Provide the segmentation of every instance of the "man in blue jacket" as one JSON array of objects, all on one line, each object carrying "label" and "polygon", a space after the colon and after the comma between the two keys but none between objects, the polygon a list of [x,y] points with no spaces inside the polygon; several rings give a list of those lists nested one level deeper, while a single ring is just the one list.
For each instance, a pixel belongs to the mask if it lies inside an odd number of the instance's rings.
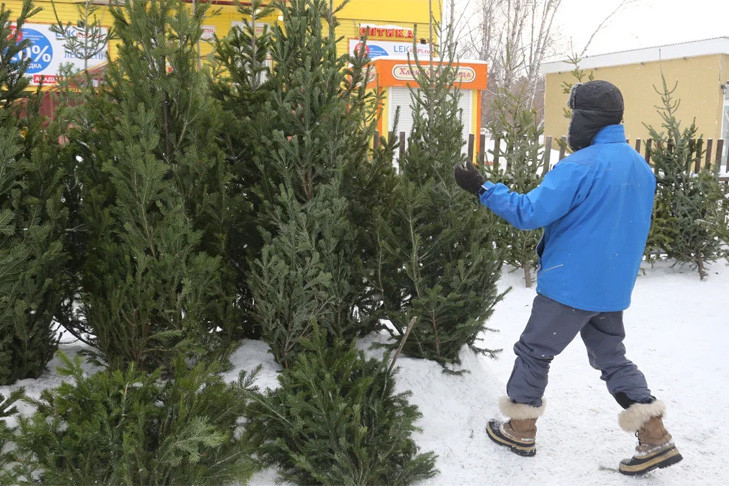
[{"label": "man in blue jacket", "polygon": [[652,396],[643,374],[625,355],[622,311],[629,307],[650,226],[655,189],[655,179],[646,161],[626,143],[622,122],[623,98],[617,87],[605,81],[592,81],[573,86],[568,104],[572,111],[568,142],[574,153],[556,164],[539,186],[525,195],[513,192],[504,184],[485,181],[472,164],[455,166],[454,175],[459,185],[477,196],[482,204],[517,228],[527,230],[544,228],[544,234],[536,250],[538,255],[537,292],[529,321],[514,349],[517,358],[507,386],[507,396],[500,400],[500,409],[509,421],[490,420],[486,431],[492,440],[520,455],[532,457],[535,453],[536,421],[545,408],[543,398],[551,362],[579,333],[586,346],[590,364],[600,371],[610,393],[625,410],[618,416],[622,429],[637,433],[639,444],[633,458],[621,462],[619,472],[632,475],[673,464],[682,459],[662,421],[666,406]]}]

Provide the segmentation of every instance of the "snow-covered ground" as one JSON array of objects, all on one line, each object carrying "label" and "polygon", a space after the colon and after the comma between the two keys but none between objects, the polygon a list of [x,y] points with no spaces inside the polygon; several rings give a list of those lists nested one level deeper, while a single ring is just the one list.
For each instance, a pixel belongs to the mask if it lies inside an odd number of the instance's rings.
[{"label": "snow-covered ground", "polygon": [[[708,280],[701,282],[696,272],[661,262],[638,278],[631,308],[625,312],[627,354],[645,374],[653,394],[667,403],[666,425],[684,458],[681,463],[636,479],[617,473],[618,461],[631,456],[638,439],[618,428],[617,414],[622,410],[608,393],[598,371],[590,367],[584,347],[579,337],[552,362],[545,415],[538,421],[537,454],[534,458],[520,457],[488,440],[484,429],[487,419],[498,414],[497,399],[502,395],[515,357],[512,348],[528,319],[535,290],[524,288],[521,272],[505,273],[498,286],[512,288],[486,325],[498,331],[484,334],[486,347],[504,349],[496,360],[462,351],[463,368],[470,372],[461,376],[445,375],[437,363],[399,357],[398,389],[412,391],[411,401],[423,412],[417,441],[422,449],[436,452],[439,475],[416,486],[503,485],[677,485],[729,485],[729,387],[729,268],[724,260],[713,264]],[[275,472],[269,469],[254,476],[252,486],[275,485]],[[262,383],[274,378],[273,365],[268,364]],[[248,343],[253,349],[260,353],[260,343]],[[364,347],[378,337],[372,337],[359,344]]]},{"label": "snow-covered ground", "polygon": [[696,272],[660,263],[638,278],[631,307],[624,314],[628,355],[645,374],[652,392],[667,404],[666,424],[684,458],[682,462],[669,468],[652,472],[642,479],[628,478],[617,473],[618,461],[631,455],[637,439],[617,426],[617,414],[622,410],[608,393],[598,371],[590,367],[584,347],[579,337],[552,363],[544,416],[538,421],[537,454],[534,458],[523,458],[495,445],[486,436],[484,429],[487,418],[498,414],[497,397],[503,394],[515,358],[512,348],[527,321],[535,291],[523,287],[520,273],[505,274],[500,284],[502,288],[513,286],[512,290],[499,305],[487,325],[499,331],[485,336],[488,347],[504,348],[498,359],[490,359],[463,352],[463,363],[470,373],[461,377],[440,374],[437,365],[405,358],[400,363],[399,386],[413,391],[413,400],[423,412],[422,433],[418,440],[422,448],[435,451],[439,456],[437,464],[441,475],[421,485],[533,484],[546,485],[619,485],[635,483],[657,485],[729,485],[729,466],[726,459],[729,448],[729,357],[726,350],[729,339],[729,268],[724,261],[713,264],[709,279],[701,283]]},{"label": "snow-covered ground", "polygon": [[[416,440],[422,449],[436,452],[439,475],[416,486],[501,485],[718,485],[729,484],[729,387],[729,268],[723,260],[712,265],[708,280],[701,282],[695,272],[661,262],[638,278],[631,308],[625,314],[628,356],[644,371],[653,394],[667,403],[668,411],[665,422],[685,460],[665,470],[654,471],[641,478],[628,478],[617,473],[618,461],[631,455],[637,439],[617,427],[617,415],[621,410],[608,393],[596,370],[589,366],[583,344],[579,338],[552,362],[545,415],[538,421],[537,456],[525,459],[495,445],[487,438],[484,428],[487,419],[498,414],[497,399],[502,394],[514,360],[512,349],[528,318],[535,291],[523,287],[521,272],[505,273],[498,286],[512,288],[486,325],[497,332],[486,332],[484,345],[504,350],[495,360],[464,349],[461,360],[468,373],[458,376],[445,374],[435,362],[399,357],[398,390],[412,392],[411,400],[424,413]],[[247,340],[233,356],[235,369],[227,375],[234,380],[239,370],[263,365],[257,384],[262,388],[275,386],[278,369],[264,343]],[[57,385],[62,380],[51,370],[38,380],[23,380],[14,386],[25,386],[29,395],[38,396],[43,388]],[[267,469],[254,476],[252,486],[276,485],[276,471]],[[363,349],[384,336],[372,336],[359,343]],[[73,355],[79,347],[68,343],[63,349]],[[0,393],[7,395],[10,387],[0,387]]]}]

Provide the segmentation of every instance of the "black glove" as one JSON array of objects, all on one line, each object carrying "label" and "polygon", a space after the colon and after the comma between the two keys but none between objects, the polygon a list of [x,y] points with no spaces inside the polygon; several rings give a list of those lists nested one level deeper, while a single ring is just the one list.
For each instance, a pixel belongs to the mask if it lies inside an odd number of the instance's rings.
[{"label": "black glove", "polygon": [[461,163],[457,163],[454,167],[454,176],[457,184],[463,189],[474,194],[478,197],[480,188],[481,188],[485,181],[472,162],[468,161],[465,166]]}]

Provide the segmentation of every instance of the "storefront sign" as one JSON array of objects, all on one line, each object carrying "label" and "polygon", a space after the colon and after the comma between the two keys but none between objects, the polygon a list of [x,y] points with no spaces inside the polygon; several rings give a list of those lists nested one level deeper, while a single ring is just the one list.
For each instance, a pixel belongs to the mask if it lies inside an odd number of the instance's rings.
[{"label": "storefront sign", "polygon": [[368,39],[366,42],[352,38],[349,42],[349,53],[353,56],[363,48],[370,59],[374,59],[380,57],[397,57],[406,58],[409,53],[412,58],[414,48],[421,59],[430,55],[430,44],[415,44],[415,47],[412,42],[380,41]]},{"label": "storefront sign", "polygon": [[[412,66],[405,64],[397,64],[393,66],[392,74],[395,79],[403,81],[408,81],[415,80],[418,73],[418,67],[414,65]],[[459,66],[456,75],[456,82],[463,83],[469,83],[475,81],[476,77],[476,73],[475,70],[469,67]],[[427,75],[431,75],[430,68],[427,66],[421,66]],[[436,66],[436,72],[440,71],[440,66]]]},{"label": "storefront sign", "polygon": [[361,24],[359,32],[360,36],[379,37],[399,38],[408,39],[406,38],[412,39],[414,35],[413,29],[400,27],[401,26],[387,25],[377,25]]},{"label": "storefront sign", "polygon": [[214,39],[216,32],[216,27],[213,25],[203,25],[202,27],[202,31],[201,40],[204,41],[211,41]]},{"label": "storefront sign", "polygon": [[[14,57],[13,60],[30,59],[27,72],[31,76],[31,85],[37,85],[42,82],[46,85],[56,83],[61,64],[70,64],[75,68],[80,70],[84,68],[84,60],[65,49],[65,38],[50,31],[50,24],[24,24],[21,30],[21,38],[30,41],[30,45]],[[90,67],[103,62],[106,58],[106,51],[97,54],[87,61]],[[83,38],[84,32],[70,29],[69,33],[79,38]],[[103,34],[106,35],[106,29],[103,29]]]}]

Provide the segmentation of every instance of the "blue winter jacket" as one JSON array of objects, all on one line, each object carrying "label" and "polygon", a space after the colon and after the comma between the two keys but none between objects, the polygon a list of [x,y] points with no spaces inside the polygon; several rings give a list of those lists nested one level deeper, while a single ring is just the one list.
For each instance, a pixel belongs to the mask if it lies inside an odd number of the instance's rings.
[{"label": "blue winter jacket", "polygon": [[539,186],[526,194],[511,192],[505,184],[485,182],[480,192],[481,203],[519,229],[531,230],[544,227],[544,234],[537,248],[539,259],[537,278],[537,292],[560,303],[579,309],[591,311],[620,311],[629,307],[631,295],[639,269],[650,225],[655,189],[655,178],[645,160],[626,143],[623,125],[610,125],[599,131],[591,145],[563,159],[544,178]]}]

